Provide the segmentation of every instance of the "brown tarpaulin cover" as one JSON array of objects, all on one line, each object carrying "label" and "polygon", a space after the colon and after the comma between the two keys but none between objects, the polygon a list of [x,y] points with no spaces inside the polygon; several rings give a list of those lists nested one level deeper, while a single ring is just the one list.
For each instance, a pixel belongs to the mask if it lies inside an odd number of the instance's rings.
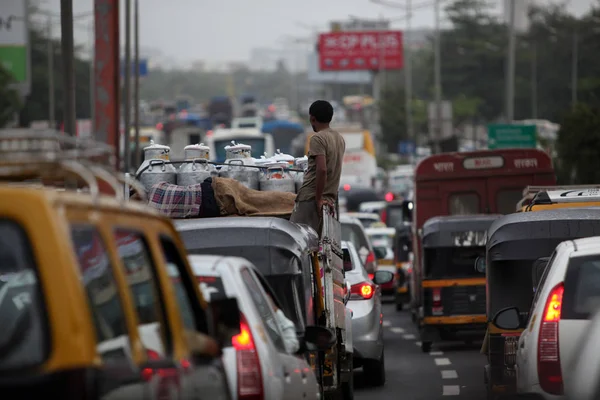
[{"label": "brown tarpaulin cover", "polygon": [[233,179],[218,177],[214,177],[212,185],[215,194],[215,198],[220,210],[221,216],[282,216],[291,215],[294,205],[296,194],[292,193],[272,191],[259,191],[250,189],[246,187],[238,181]]}]

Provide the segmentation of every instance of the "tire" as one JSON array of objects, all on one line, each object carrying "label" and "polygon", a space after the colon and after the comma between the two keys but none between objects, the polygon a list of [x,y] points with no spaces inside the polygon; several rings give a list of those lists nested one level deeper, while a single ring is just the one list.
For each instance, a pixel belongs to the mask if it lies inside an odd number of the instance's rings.
[{"label": "tire", "polygon": [[354,398],[354,382],[353,363],[351,359],[350,364],[350,376],[348,381],[342,383],[342,394],[343,400],[353,400]]},{"label": "tire", "polygon": [[385,369],[385,362],[384,355],[383,352],[380,360],[365,360],[363,368],[366,384],[373,387],[379,387],[384,386],[386,380]]},{"label": "tire", "polygon": [[423,341],[421,344],[421,348],[422,352],[427,353],[431,352],[432,342],[428,341]]},{"label": "tire", "polygon": [[403,303],[400,301],[396,301],[396,311],[402,311],[403,309]]}]

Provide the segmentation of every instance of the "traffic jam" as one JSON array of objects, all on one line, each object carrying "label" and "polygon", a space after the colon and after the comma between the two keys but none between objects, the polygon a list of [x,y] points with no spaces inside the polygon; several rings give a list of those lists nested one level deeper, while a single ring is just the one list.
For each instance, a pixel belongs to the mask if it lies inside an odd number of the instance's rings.
[{"label": "traffic jam", "polygon": [[600,393],[599,318],[594,315],[600,303],[600,186],[557,186],[552,161],[544,151],[532,149],[503,149],[433,155],[389,178],[391,191],[383,192],[341,180],[337,205],[320,209],[320,232],[307,225],[290,222],[308,165],[306,157],[295,158],[277,151],[272,157],[253,158],[251,146],[234,142],[225,147],[225,162],[211,161],[211,149],[203,144],[185,146],[182,160],[171,160],[171,147],[153,143],[144,148],[144,160],[135,174],[115,173],[112,147],[59,134],[3,132],[0,136],[1,216],[0,221],[0,384],[3,398],[31,399],[54,394],[64,399],[333,399],[376,398],[436,399],[451,396],[462,399],[597,399]]}]

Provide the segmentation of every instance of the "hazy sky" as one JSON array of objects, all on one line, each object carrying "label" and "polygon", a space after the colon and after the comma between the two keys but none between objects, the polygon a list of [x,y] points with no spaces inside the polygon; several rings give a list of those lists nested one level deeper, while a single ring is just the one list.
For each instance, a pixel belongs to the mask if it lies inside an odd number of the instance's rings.
[{"label": "hazy sky", "polygon": [[[140,40],[142,47],[160,50],[165,56],[181,62],[197,60],[216,61],[247,61],[251,48],[260,47],[282,47],[286,45],[285,35],[306,39],[311,33],[311,29],[323,31],[328,30],[328,22],[332,20],[343,20],[353,16],[376,18],[383,16],[390,19],[400,19],[404,12],[400,9],[392,9],[375,4],[367,0],[140,0],[141,29]],[[432,7],[425,7],[414,11],[413,27],[426,27],[433,26],[434,17]],[[576,15],[587,11],[594,0],[571,0],[570,8]],[[93,0],[73,0],[75,15],[93,10]],[[76,31],[76,39],[79,43],[89,41],[84,18]],[[43,0],[47,8],[58,13],[60,0]],[[432,0],[413,0],[414,6],[432,3]],[[404,22],[396,21],[392,27],[404,28]],[[499,14],[501,0],[496,0]],[[395,0],[399,4],[405,4],[405,0]],[[537,0],[544,4],[551,0]]]}]

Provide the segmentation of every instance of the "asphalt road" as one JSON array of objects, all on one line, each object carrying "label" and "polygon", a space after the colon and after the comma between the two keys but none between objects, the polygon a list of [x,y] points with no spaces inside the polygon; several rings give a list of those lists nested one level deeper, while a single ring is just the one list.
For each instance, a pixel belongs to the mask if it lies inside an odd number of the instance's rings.
[{"label": "asphalt road", "polygon": [[384,326],[386,377],[386,385],[379,388],[369,387],[363,379],[361,370],[355,370],[355,398],[359,400],[398,400],[435,400],[442,399],[479,400],[487,398],[483,381],[483,367],[485,363],[485,357],[479,353],[481,341],[468,346],[461,342],[447,342],[434,345],[430,353],[425,353],[421,351],[418,333],[408,311],[397,312],[392,304],[384,304]]}]

